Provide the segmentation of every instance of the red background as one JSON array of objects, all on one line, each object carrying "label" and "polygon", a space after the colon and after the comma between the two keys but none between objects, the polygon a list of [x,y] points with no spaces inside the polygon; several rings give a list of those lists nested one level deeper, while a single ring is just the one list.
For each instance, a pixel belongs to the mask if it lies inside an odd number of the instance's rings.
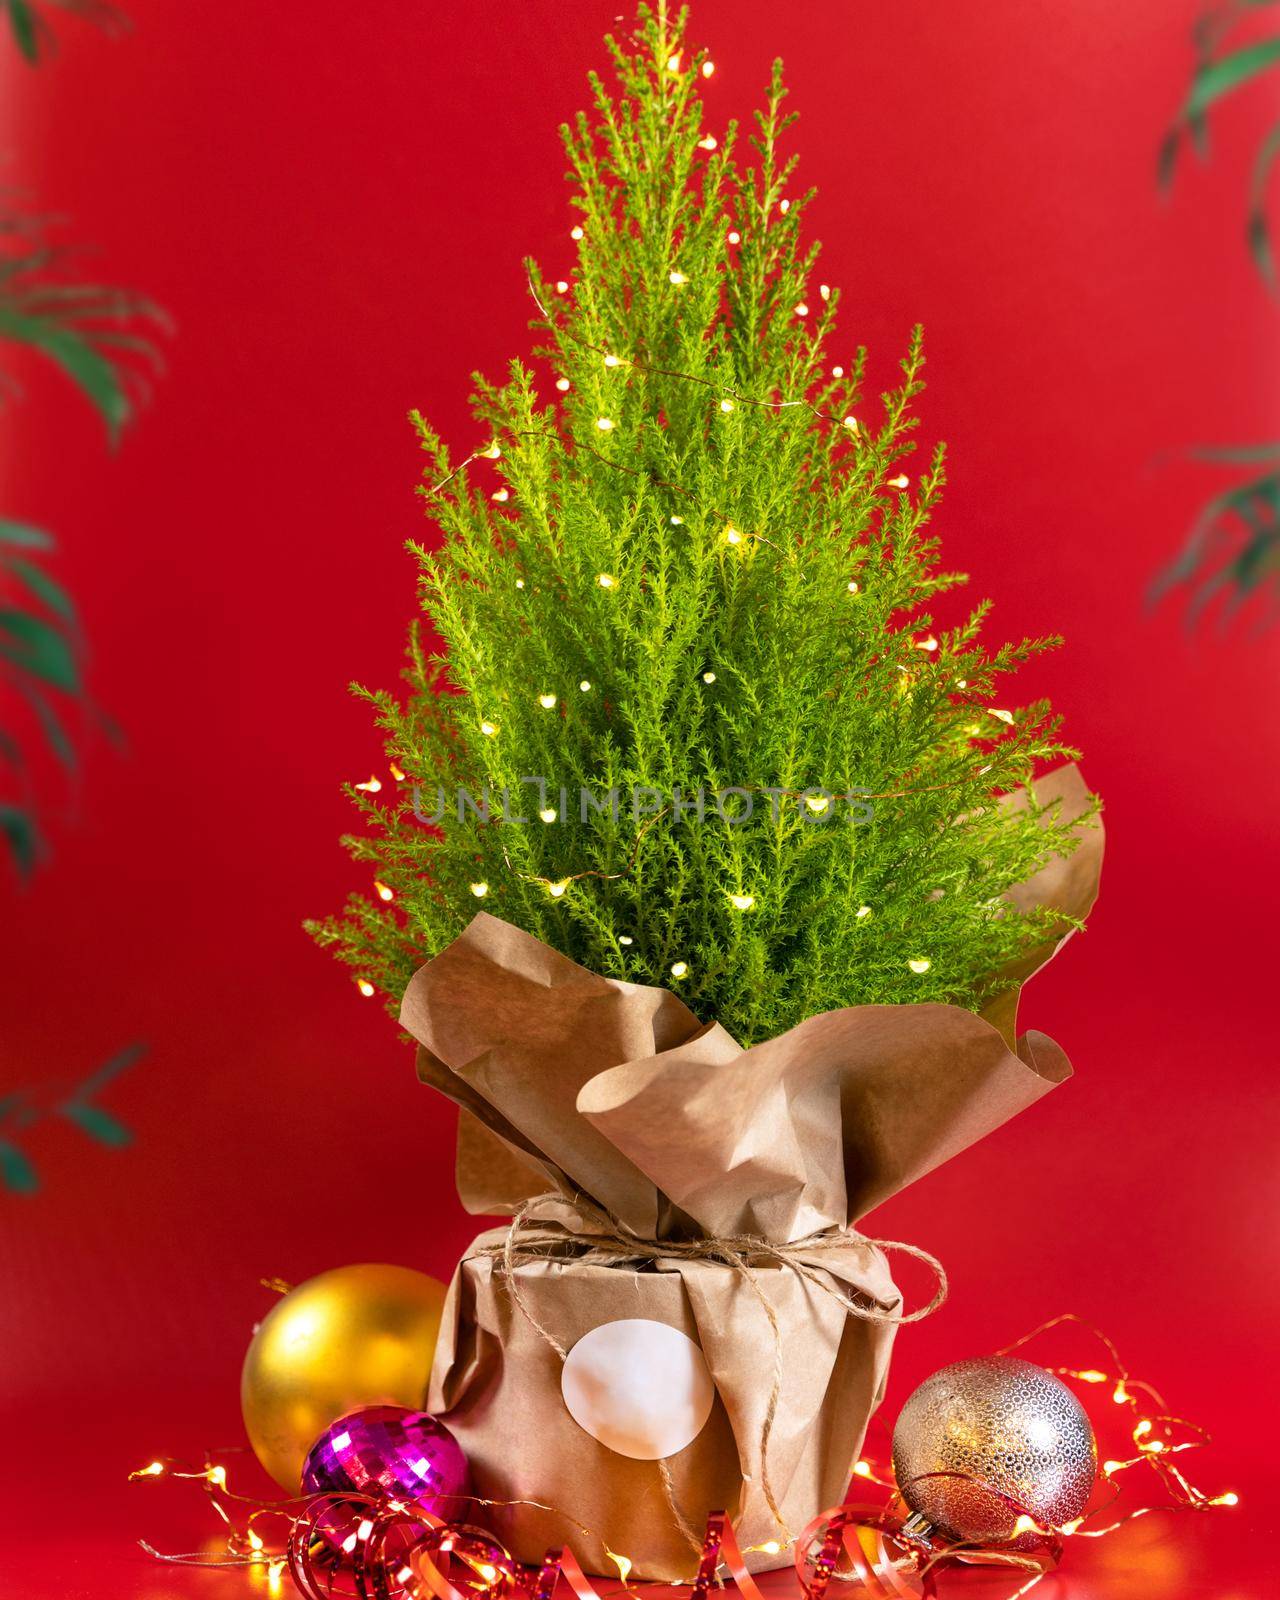
[{"label": "red background", "polygon": [[[452,1196],[450,1113],[418,1087],[394,1028],[299,931],[357,881],[335,842],[349,818],[336,784],[381,766],[377,742],[346,681],[392,682],[414,591],[403,539],[424,532],[406,409],[420,403],[459,447],[471,443],[466,376],[526,348],[523,251],[555,270],[572,259],[555,124],[577,108],[621,0],[219,7],[131,0],[134,34],[112,43],[61,17],[62,57],[33,76],[8,65],[10,174],[102,248],[91,270],[150,290],[177,318],[169,376],[116,459],[55,377],[31,373],[24,407],[6,416],[5,510],[58,531],[93,643],[96,694],[127,732],[127,754],[94,748],[72,817],[54,822],[56,861],[28,892],[1,891],[0,1088],[72,1080],[132,1038],[148,1041],[149,1058],[105,1097],[138,1140],[115,1154],[52,1121],[30,1135],[45,1187],[32,1199],[0,1194],[6,1507],[0,1593],[38,1597],[239,1595],[246,1579],[155,1568],[133,1540],[190,1550],[210,1529],[199,1497],[122,1478],[153,1455],[239,1442],[237,1367],[271,1273],[295,1280],[348,1260],[393,1259],[446,1276],[471,1227]],[[1176,610],[1144,611],[1143,589],[1218,478],[1182,458],[1187,445],[1274,437],[1276,309],[1241,244],[1248,160],[1276,102],[1265,87],[1216,119],[1214,164],[1184,173],[1171,207],[1155,195],[1153,152],[1187,82],[1193,0],[869,4],[869,0],[700,0],[694,31],[719,64],[707,93],[713,128],[755,106],[775,52],[787,58],[805,178],[818,184],[824,277],[844,286],[847,339],[871,344],[879,384],[919,318],[930,339],[926,432],[952,444],[952,484],[941,523],[950,562],[973,571],[1007,634],[1062,629],[1069,648],[1039,669],[1108,804],[1109,862],[1095,923],[1029,991],[1023,1016],[1062,1041],[1078,1068],[1073,1083],[872,1219],[944,1258],[955,1288],[944,1311],[900,1337],[886,1418],[924,1374],[1071,1308],[1104,1323],[1132,1364],[1217,1435],[1192,1476],[1245,1502],[1211,1519],[1152,1519],[1073,1558],[1050,1594],[1239,1599],[1267,1594],[1269,1360],[1275,1338],[1275,673],[1279,635],[1186,636]]]}]

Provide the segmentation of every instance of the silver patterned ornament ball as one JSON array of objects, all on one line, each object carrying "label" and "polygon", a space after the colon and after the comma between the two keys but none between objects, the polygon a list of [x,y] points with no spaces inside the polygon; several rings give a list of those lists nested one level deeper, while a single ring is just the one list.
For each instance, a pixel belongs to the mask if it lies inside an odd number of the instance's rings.
[{"label": "silver patterned ornament ball", "polygon": [[[953,1539],[981,1543],[1012,1542],[1019,1514],[1031,1515],[1042,1525],[1062,1526],[1084,1512],[1095,1482],[1098,1455],[1092,1429],[1081,1403],[1058,1378],[1030,1362],[1008,1356],[960,1361],[940,1370],[918,1387],[905,1404],[894,1429],[892,1452],[894,1476],[903,1499],[916,1516]],[[1033,1543],[1035,1535],[1022,1535],[1017,1542]]]}]

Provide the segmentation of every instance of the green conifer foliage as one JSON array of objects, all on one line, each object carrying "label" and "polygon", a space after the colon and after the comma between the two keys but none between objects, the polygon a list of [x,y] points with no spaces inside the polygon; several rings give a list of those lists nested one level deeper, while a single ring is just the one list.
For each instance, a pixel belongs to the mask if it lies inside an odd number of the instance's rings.
[{"label": "green conifer foliage", "polygon": [[902,385],[876,402],[861,397],[862,355],[843,374],[829,364],[837,297],[814,281],[816,249],[801,237],[807,200],[779,146],[788,123],[779,66],[743,160],[734,126],[714,140],[703,124],[704,59],[685,50],[684,21],[643,6],[630,44],[608,41],[618,86],[591,78],[593,110],[562,131],[572,168],[579,260],[571,283],[550,283],[529,266],[539,345],[502,386],[476,379],[474,451],[459,466],[425,420],[413,418],[431,463],[424,494],[444,543],[416,549],[427,625],[412,631],[405,696],[367,691],[400,783],[351,793],[368,829],[345,843],[387,893],[354,896],[342,916],[311,925],[315,935],[394,1005],[411,971],[487,909],[606,975],[668,987],[750,1044],[820,1011],[849,1004],[937,1001],[980,1007],[998,969],[1044,937],[1043,920],[1014,913],[1002,894],[1071,842],[1053,816],[999,804],[1045,760],[1066,754],[1047,703],[1006,710],[1002,678],[1053,640],[983,648],[984,604],[951,630],[932,621],[930,601],[965,579],[941,571],[929,526],[943,480],[943,452],[909,475],[923,355],[918,330],[902,363]]}]

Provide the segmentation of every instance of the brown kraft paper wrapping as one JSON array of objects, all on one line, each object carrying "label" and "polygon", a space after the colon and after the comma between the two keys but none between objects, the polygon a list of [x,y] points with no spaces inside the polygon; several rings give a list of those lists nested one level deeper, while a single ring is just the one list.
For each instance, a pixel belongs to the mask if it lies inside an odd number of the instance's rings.
[{"label": "brown kraft paper wrapping", "polygon": [[[544,1243],[513,1258],[518,1300],[505,1280],[504,1228],[480,1235],[459,1265],[449,1291],[427,1400],[465,1449],[478,1496],[543,1504],[485,1508],[484,1518],[519,1561],[538,1562],[548,1547],[570,1542],[587,1571],[613,1573],[607,1550],[630,1557],[635,1578],[688,1580],[697,1558],[667,1498],[658,1461],[628,1459],[597,1441],[572,1419],[561,1396],[561,1353],[600,1324],[637,1316],[678,1328],[703,1350],[717,1395],[702,1433],[665,1463],[678,1512],[699,1533],[710,1510],[728,1510],[744,1547],[775,1541],[785,1548],[748,1558],[754,1571],[788,1564],[785,1543],[823,1508],[841,1501],[870,1416],[882,1396],[901,1301],[882,1250],[849,1229],[865,1213],[1027,1107],[1071,1074],[1065,1055],[1046,1035],[1028,1032],[1010,1049],[1017,993],[980,1016],[944,1004],[852,1007],[812,1017],[781,1036],[744,1051],[718,1024],[702,1025],[674,994],[593,974],[514,926],[481,912],[455,941],[413,976],[400,1015],[419,1045],[419,1075],[460,1104],[457,1188],[472,1213],[521,1215]],[[1096,896],[1102,829],[1092,824],[1070,861],[1052,863],[1009,898],[1081,917]],[[785,1263],[754,1254],[749,1276],[722,1262],[660,1252],[706,1238],[740,1242],[744,1237],[795,1250]],[[1066,817],[1080,816],[1090,798],[1074,767],[1037,784],[1037,800],[1059,799]],[[1059,937],[1005,979],[1016,984],[1054,955]],[[627,1258],[618,1234],[648,1241],[648,1259]],[[603,1213],[613,1259],[593,1247]],[[775,1521],[763,1484],[765,1470],[783,1525]],[[772,1379],[779,1345],[783,1361],[776,1396]],[[766,1461],[761,1454],[772,1400]]]}]

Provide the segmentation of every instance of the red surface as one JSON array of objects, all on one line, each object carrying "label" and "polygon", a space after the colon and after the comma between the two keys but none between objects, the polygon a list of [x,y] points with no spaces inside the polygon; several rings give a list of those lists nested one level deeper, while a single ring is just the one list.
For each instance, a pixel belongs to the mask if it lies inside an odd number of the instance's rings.
[{"label": "red surface", "polygon": [[[128,732],[127,756],[96,748],[52,871],[0,905],[0,1086],[72,1079],[129,1039],[148,1040],[150,1058],[106,1098],[139,1136],[132,1151],[108,1153],[53,1123],[31,1139],[46,1185],[34,1199],[0,1196],[5,1505],[0,1595],[152,1600],[249,1593],[241,1577],[157,1569],[132,1541],[190,1550],[211,1527],[197,1496],[122,1478],[153,1455],[240,1441],[236,1373],[249,1328],[269,1299],[257,1281],[366,1258],[402,1261],[446,1276],[471,1226],[451,1194],[450,1114],[418,1086],[393,1028],[298,931],[356,881],[334,841],[349,819],[335,784],[378,766],[378,746],[346,680],[392,681],[414,586],[402,539],[423,531],[406,409],[421,403],[460,445],[470,442],[465,376],[526,347],[520,253],[570,260],[555,124],[584,101],[583,77],[620,2],[201,8],[133,0],[134,36],[113,44],[62,18],[62,59],[17,87],[11,171],[99,246],[102,274],[149,288],[178,318],[170,376],[116,460],[53,378],[32,374],[25,407],[6,416],[5,509],[58,530],[94,645],[98,696]],[[1273,1044],[1277,635],[1185,638],[1175,612],[1144,613],[1141,594],[1214,478],[1178,460],[1187,444],[1276,436],[1274,342],[1280,322],[1240,247],[1248,157],[1274,108],[1265,89],[1219,118],[1214,166],[1184,176],[1172,208],[1154,196],[1153,149],[1186,81],[1192,0],[1073,0],[1072,4],[701,0],[697,22],[720,67],[708,91],[713,122],[751,109],[775,51],[786,55],[827,277],[846,286],[848,340],[868,340],[883,380],[917,317],[930,334],[926,434],[951,440],[954,477],[942,523],[951,562],[974,571],[1007,633],[1062,629],[1070,646],[1040,670],[1108,803],[1109,864],[1095,924],[1029,992],[1025,1019],[1054,1033],[1077,1063],[1075,1082],[873,1219],[945,1259],[955,1288],[944,1312],[901,1336],[886,1417],[924,1374],[1070,1307],[1105,1323],[1133,1364],[1218,1435],[1195,1476],[1245,1499],[1218,1519],[1152,1520],[1073,1559],[1046,1592],[1074,1600],[1243,1600],[1276,1592],[1267,1416],[1275,1331],[1276,1053]]]}]

